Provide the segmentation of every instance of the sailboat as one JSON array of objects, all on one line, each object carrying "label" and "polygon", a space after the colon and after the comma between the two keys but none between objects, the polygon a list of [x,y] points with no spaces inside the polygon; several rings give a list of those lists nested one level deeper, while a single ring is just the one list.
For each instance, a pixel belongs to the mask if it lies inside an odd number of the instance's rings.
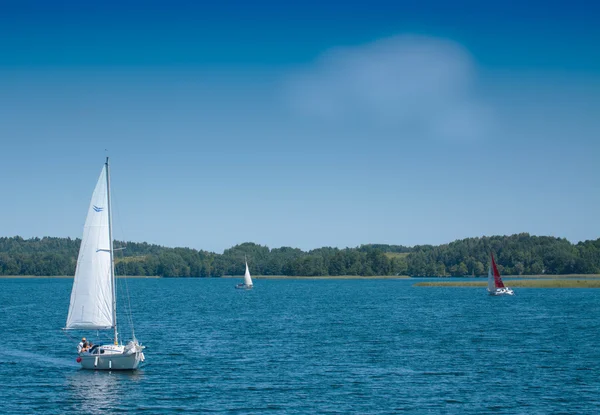
[{"label": "sailboat", "polygon": [[238,289],[252,289],[253,285],[246,257],[245,258],[245,263],[246,267],[244,277],[244,283],[237,284],[236,287]]},{"label": "sailboat", "polygon": [[112,344],[95,345],[88,349],[79,351],[77,359],[83,369],[108,370],[135,370],[145,358],[143,351],[145,347],[138,343],[132,328],[132,340],[124,344],[120,343],[117,321],[116,285],[114,265],[114,252],[112,234],[109,161],[107,157],[93,193],[84,227],[73,284],[65,330],[114,330],[114,339]]},{"label": "sailboat", "polygon": [[[505,286],[501,278],[495,262],[493,254],[491,252],[491,267],[488,268],[488,288],[487,288],[489,295],[497,296],[502,295],[514,295],[514,291],[508,287]],[[491,273],[493,268],[493,274]]]}]

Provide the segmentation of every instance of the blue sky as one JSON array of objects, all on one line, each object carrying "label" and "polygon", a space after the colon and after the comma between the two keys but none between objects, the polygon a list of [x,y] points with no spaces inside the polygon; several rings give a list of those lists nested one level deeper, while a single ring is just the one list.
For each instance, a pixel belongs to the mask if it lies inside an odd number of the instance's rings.
[{"label": "blue sky", "polygon": [[3,2],[0,17],[0,135],[3,157],[0,166],[4,199],[0,209],[0,235],[80,237],[89,199],[106,154],[112,158],[116,238],[218,251],[247,240],[276,247],[356,246],[365,243],[440,244],[464,237],[524,232],[564,237],[574,241],[599,238],[600,126],[600,7],[593,2],[528,2],[524,5],[488,4],[479,1],[447,2],[370,1],[362,3],[276,2],[121,2],[83,5],[78,2]]}]

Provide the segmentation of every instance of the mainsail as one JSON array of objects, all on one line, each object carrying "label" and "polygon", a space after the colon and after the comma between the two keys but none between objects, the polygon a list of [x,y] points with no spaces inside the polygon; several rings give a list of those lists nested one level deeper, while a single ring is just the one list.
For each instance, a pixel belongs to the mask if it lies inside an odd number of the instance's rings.
[{"label": "mainsail", "polygon": [[246,260],[246,268],[244,278],[244,282],[246,286],[251,286],[253,285],[249,270],[248,265]]},{"label": "mainsail", "polygon": [[496,288],[505,288],[496,265],[493,254],[491,254],[491,259],[495,284]]},{"label": "mainsail", "polygon": [[488,291],[493,291],[495,290],[495,286],[494,277],[493,278],[491,267],[488,267]]},{"label": "mainsail", "polygon": [[110,245],[108,192],[107,185],[107,168],[106,164],[103,168],[93,193],[86,220],[77,263],[66,326],[67,329],[106,329],[114,327],[113,300],[113,291],[112,286]]}]

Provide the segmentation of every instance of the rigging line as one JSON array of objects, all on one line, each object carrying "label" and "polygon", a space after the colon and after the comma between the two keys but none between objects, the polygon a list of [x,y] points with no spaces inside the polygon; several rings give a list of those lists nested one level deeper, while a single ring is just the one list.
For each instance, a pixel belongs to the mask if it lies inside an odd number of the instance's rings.
[{"label": "rigging line", "polygon": [[[125,269],[125,261],[121,261],[123,265],[121,265],[122,274],[124,282],[119,281],[121,288],[125,286],[126,297],[128,302],[126,310],[127,321],[131,329],[133,338],[135,339],[135,334],[132,316],[130,297],[128,286],[128,279],[126,275]],[[123,260],[124,258],[124,254],[121,254]]]},{"label": "rigging line", "polygon": [[66,337],[73,341],[77,341],[77,338],[73,336],[68,333],[68,330],[65,330],[63,329],[61,330]]},{"label": "rigging line", "polygon": [[[126,277],[126,272],[125,259],[124,249],[120,249],[122,262],[123,265],[121,266],[124,282],[127,301],[126,315],[129,323],[132,334],[133,340],[135,340],[135,332],[133,323],[131,306],[130,297],[128,286],[128,280]],[[118,216],[120,218],[119,199],[114,197],[114,189],[113,192],[113,200]],[[125,233],[123,230],[122,222],[119,218],[118,226],[121,232],[122,237],[124,238]],[[123,287],[123,282],[119,284]]]}]

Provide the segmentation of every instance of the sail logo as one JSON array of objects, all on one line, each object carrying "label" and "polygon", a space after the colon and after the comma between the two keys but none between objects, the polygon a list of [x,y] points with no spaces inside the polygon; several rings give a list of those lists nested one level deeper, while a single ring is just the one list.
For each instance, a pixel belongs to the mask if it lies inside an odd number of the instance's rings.
[{"label": "sail logo", "polygon": [[102,212],[104,208],[103,207],[99,207],[95,205],[93,205],[93,207],[94,211],[98,212]]}]

